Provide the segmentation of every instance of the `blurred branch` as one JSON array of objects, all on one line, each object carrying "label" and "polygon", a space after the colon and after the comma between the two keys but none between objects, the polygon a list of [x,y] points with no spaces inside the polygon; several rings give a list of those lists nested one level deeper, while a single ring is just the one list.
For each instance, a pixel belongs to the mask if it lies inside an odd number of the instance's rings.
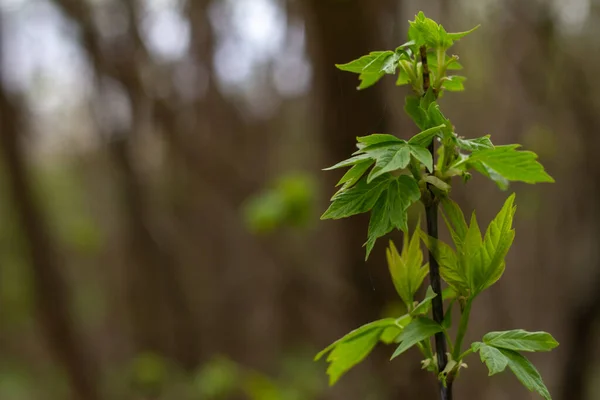
[{"label": "blurred branch", "polygon": [[[600,166],[597,155],[598,141],[596,133],[600,123],[594,101],[594,92],[586,75],[587,62],[573,61],[573,54],[568,54],[557,45],[555,16],[545,3],[538,5],[527,13],[523,15],[521,2],[513,2],[511,9],[515,18],[526,21],[520,23],[520,27],[530,27],[530,34],[534,37],[536,54],[529,53],[518,69],[527,90],[532,99],[539,104],[546,102],[550,117],[554,118],[565,110],[573,114],[577,132],[582,136],[583,149],[582,166],[579,170],[584,169],[587,175],[585,181],[574,181],[574,192],[562,209],[578,208],[586,211],[582,218],[575,219],[563,214],[562,221],[574,220],[575,230],[580,230],[581,224],[592,223],[592,231],[596,239],[600,237],[597,221],[600,216],[597,210],[597,203],[600,196]],[[585,280],[587,288],[580,288],[575,301],[567,306],[567,339],[562,345],[567,348],[567,356],[562,368],[560,382],[561,398],[565,400],[585,400],[587,391],[587,380],[594,366],[593,350],[596,340],[596,324],[600,317],[600,253],[597,251],[589,257],[595,265],[590,268],[590,276]],[[560,79],[557,92],[552,92],[550,81]],[[547,249],[540,246],[538,258],[543,260],[547,255]],[[560,236],[568,235],[565,226],[561,225]],[[532,60],[542,60],[540,64],[532,64]],[[573,258],[567,256],[566,262],[572,262]],[[587,54],[579,56],[587,60]]]},{"label": "blurred branch", "polygon": [[[586,396],[587,380],[591,373],[595,362],[593,355],[597,337],[594,333],[596,329],[596,325],[600,318],[600,260],[600,252],[596,250],[590,258],[595,265],[591,267],[589,272],[591,276],[584,280],[587,284],[587,288],[583,288],[579,293],[584,292],[588,295],[577,295],[577,299],[568,312],[570,319],[568,341],[565,345],[569,350],[563,369],[561,387],[561,398],[567,400],[584,400]],[[567,101],[571,103],[576,122],[579,127],[578,131],[586,135],[584,139],[584,159],[583,163],[589,175],[582,188],[583,192],[581,197],[586,202],[585,207],[590,208],[591,212],[585,215],[585,221],[593,221],[592,231],[596,239],[600,238],[600,231],[597,222],[600,217],[597,204],[600,197],[600,167],[597,154],[598,144],[597,134],[599,124],[597,110],[594,103],[593,92],[588,86],[583,67],[577,63],[567,62],[566,65],[571,65],[572,71],[564,75],[568,77],[565,81],[564,93],[568,93]]]},{"label": "blurred branch", "polygon": [[600,319],[600,272],[600,267],[596,267],[594,276],[589,281],[589,287],[593,289],[586,291],[587,295],[580,295],[575,305],[571,307],[569,314],[569,328],[568,339],[563,345],[568,348],[567,358],[562,369],[561,388],[561,399],[568,400],[586,400],[587,386],[587,380],[595,362],[593,346],[597,338],[595,333],[597,323]]},{"label": "blurred branch", "polygon": [[[85,2],[78,0],[53,0],[59,7],[81,29],[83,50],[91,61],[98,77],[108,76],[118,81],[125,89],[132,108],[133,128],[125,132],[110,132],[112,136],[118,138],[109,143],[109,149],[120,174],[119,184],[123,199],[123,206],[130,250],[135,260],[130,270],[130,292],[136,344],[143,350],[151,350],[172,354],[188,368],[195,367],[199,354],[196,325],[178,275],[176,258],[170,238],[163,235],[158,241],[157,232],[151,228],[145,198],[133,160],[130,147],[133,135],[141,127],[145,104],[151,100],[145,91],[141,74],[144,69],[156,70],[152,60],[139,34],[136,5],[130,0],[125,2],[129,30],[115,43],[103,43],[93,24],[92,11]],[[162,310],[161,316],[172,323],[158,325],[156,315],[157,310]]]},{"label": "blurred branch", "polygon": [[95,360],[86,351],[86,347],[71,318],[69,307],[70,301],[69,288],[61,271],[61,263],[41,208],[36,201],[26,163],[25,154],[20,141],[19,132],[23,125],[22,120],[23,110],[12,101],[2,85],[0,73],[0,150],[6,166],[13,206],[21,227],[33,272],[34,295],[37,312],[45,337],[49,342],[50,351],[60,360],[67,372],[75,397],[80,400],[96,400],[100,398],[94,381],[98,378]]}]

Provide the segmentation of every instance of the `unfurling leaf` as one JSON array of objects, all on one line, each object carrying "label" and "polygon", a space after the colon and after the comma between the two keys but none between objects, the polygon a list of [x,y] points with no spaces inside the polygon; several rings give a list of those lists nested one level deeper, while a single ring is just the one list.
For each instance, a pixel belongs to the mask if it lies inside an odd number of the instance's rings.
[{"label": "unfurling leaf", "polygon": [[459,293],[464,296],[476,295],[490,286],[498,280],[504,271],[505,264],[504,259],[514,239],[514,231],[511,226],[515,210],[513,193],[506,201],[502,209],[490,224],[483,239],[476,217],[473,213],[470,225],[466,224],[458,206],[448,200],[442,202],[445,211],[444,216],[449,226],[451,235],[456,247],[456,254],[447,244],[421,233],[423,240],[440,265],[440,273],[444,280]]},{"label": "unfurling leaf", "polygon": [[514,204],[515,194],[508,197],[500,211],[488,227],[483,243],[481,260],[483,264],[478,268],[473,271],[475,286],[473,289],[476,293],[482,291],[490,286],[500,278],[504,270],[505,266],[504,260],[511,246],[515,236],[515,232],[512,228],[513,217],[516,210]]},{"label": "unfurling leaf", "polygon": [[419,12],[415,17],[415,21],[409,21],[410,26],[408,34],[410,39],[415,42],[415,47],[419,47],[425,45],[429,47],[436,47],[440,41],[440,34],[439,25],[431,19],[426,17],[423,12]]},{"label": "unfurling leaf", "polygon": [[411,310],[414,299],[414,296],[420,287],[428,272],[428,264],[423,264],[423,256],[420,244],[419,234],[420,230],[418,223],[412,237],[407,233],[404,234],[403,246],[400,254],[391,240],[386,253],[388,266],[393,283],[397,292],[407,307]]},{"label": "unfurling leaf", "polygon": [[445,282],[459,295],[467,297],[470,294],[468,279],[464,271],[458,261],[456,253],[449,245],[438,239],[433,238],[422,232],[419,233],[424,243],[438,263],[440,267],[440,273]]}]

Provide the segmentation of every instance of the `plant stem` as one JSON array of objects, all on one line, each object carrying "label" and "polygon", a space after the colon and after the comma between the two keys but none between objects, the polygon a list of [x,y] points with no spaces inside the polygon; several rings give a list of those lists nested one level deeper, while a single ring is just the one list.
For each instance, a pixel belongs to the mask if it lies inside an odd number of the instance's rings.
[{"label": "plant stem", "polygon": [[[437,296],[432,299],[432,310],[433,318],[437,323],[442,324],[444,318],[444,314],[440,273],[438,264],[430,248],[429,253],[430,279],[431,286]],[[438,239],[438,202],[433,192],[429,190],[430,198],[425,203],[428,236]],[[442,331],[435,335],[435,344],[438,367],[438,371],[442,371],[446,368],[447,360],[446,338]],[[423,90],[425,96],[430,86],[430,74],[427,62],[426,46],[420,47],[420,55],[423,71]],[[440,396],[441,400],[452,400],[452,383],[448,382],[447,386],[440,385]],[[428,148],[434,159],[435,166],[435,141],[433,141]]]},{"label": "plant stem", "polygon": [[473,353],[473,349],[471,347],[457,357],[455,361],[459,362],[463,362],[462,361],[464,358],[472,353]]},{"label": "plant stem", "polygon": [[464,309],[462,312],[456,339],[454,347],[454,353],[453,355],[454,359],[459,359],[460,355],[462,344],[468,325],[472,303],[474,298],[470,297],[467,301]]}]

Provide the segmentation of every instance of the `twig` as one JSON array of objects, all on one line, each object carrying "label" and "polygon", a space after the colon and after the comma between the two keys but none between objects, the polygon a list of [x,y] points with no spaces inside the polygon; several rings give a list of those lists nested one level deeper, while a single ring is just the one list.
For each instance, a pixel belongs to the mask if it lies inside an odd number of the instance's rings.
[{"label": "twig", "polygon": [[[432,299],[432,312],[434,321],[440,324],[443,322],[444,314],[440,275],[438,262],[433,255],[433,251],[430,248],[429,253],[430,281],[432,289],[438,295]],[[428,187],[430,196],[424,203],[426,211],[427,229],[428,235],[436,239],[438,238],[438,202],[428,183]],[[435,335],[435,344],[438,367],[438,371],[443,371],[447,364],[447,353],[446,340],[443,332],[440,332]],[[427,59],[426,46],[420,47],[420,55],[423,71],[423,91],[425,96],[430,87],[430,74]],[[452,400],[452,382],[448,381],[446,386],[440,384],[440,396],[441,400]],[[435,165],[435,140],[429,146],[429,150],[432,155]]]}]

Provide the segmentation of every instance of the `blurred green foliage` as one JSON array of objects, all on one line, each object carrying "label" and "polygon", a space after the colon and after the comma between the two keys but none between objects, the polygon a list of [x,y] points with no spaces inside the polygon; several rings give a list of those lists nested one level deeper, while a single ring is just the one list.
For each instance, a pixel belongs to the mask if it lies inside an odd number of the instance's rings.
[{"label": "blurred green foliage", "polygon": [[280,176],[263,191],[253,196],[246,201],[243,208],[243,214],[246,225],[253,233],[266,234],[284,226],[299,228],[306,227],[313,213],[316,194],[314,178],[306,173],[294,172]]},{"label": "blurred green foliage", "polygon": [[134,358],[131,364],[131,377],[133,386],[143,393],[159,393],[164,386],[168,379],[168,368],[164,359],[160,356],[156,354],[148,352],[149,353],[143,353]]},{"label": "blurred green foliage", "polygon": [[258,371],[244,367],[222,356],[218,356],[203,366],[199,371],[196,377],[196,386],[202,399],[221,400],[227,399],[231,396],[242,394],[252,400],[309,400],[317,398],[318,394],[322,392],[325,386],[325,382],[320,376],[318,369],[304,353],[298,354],[294,353],[285,357],[278,369],[279,373],[277,377],[271,377]]}]

